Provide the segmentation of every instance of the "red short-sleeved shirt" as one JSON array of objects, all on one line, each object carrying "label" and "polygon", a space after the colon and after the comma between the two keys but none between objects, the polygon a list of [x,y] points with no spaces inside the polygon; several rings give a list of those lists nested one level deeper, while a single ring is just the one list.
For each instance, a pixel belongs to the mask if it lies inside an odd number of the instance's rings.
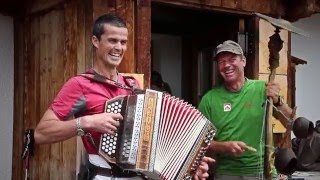
[{"label": "red short-sleeved shirt", "polygon": [[[105,83],[101,83],[89,78],[79,75],[74,77],[73,77],[66,82],[54,100],[50,107],[50,108],[57,116],[61,120],[66,120],[73,116],[77,117],[95,114],[104,112],[104,106],[106,101],[117,96],[122,95],[128,95],[132,93],[132,90],[123,89],[119,87]],[[89,154],[97,154],[96,150],[90,141],[84,136],[82,138],[84,146]],[[91,134],[97,146],[100,138],[101,133],[89,131]],[[124,77],[119,74],[118,77],[118,82],[122,84],[126,84]],[[138,88],[139,86],[138,82],[135,79],[135,84]],[[94,73],[90,69],[87,73]]]}]

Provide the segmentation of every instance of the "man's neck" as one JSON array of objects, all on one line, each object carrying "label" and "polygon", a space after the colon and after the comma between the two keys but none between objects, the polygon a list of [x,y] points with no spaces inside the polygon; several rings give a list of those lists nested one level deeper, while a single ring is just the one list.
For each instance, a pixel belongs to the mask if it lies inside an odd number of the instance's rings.
[{"label": "man's neck", "polygon": [[103,65],[94,65],[92,69],[97,73],[100,75],[105,76],[105,77],[115,81],[119,80],[118,79],[118,73],[116,68],[109,68]]},{"label": "man's neck", "polygon": [[246,82],[246,78],[244,77],[242,78],[237,81],[233,82],[224,82],[225,88],[230,91],[233,92],[237,92],[241,90],[245,83]]}]

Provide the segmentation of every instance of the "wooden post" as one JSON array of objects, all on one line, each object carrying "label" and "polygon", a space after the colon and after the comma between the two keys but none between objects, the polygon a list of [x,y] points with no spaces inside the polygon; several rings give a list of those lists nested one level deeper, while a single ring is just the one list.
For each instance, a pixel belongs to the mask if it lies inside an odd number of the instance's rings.
[{"label": "wooden post", "polygon": [[[273,151],[272,140],[273,136],[272,125],[273,101],[271,97],[268,97],[267,109],[266,122],[266,132],[265,163],[265,170],[264,174],[266,179],[268,180],[272,180],[272,170],[274,166],[274,160]],[[279,53],[283,46],[283,42],[279,34],[280,30],[277,26],[274,34],[272,35],[268,44],[269,52],[270,52],[269,59],[270,69],[269,82],[274,81],[276,73],[276,68],[279,67],[279,61],[280,57]]]}]

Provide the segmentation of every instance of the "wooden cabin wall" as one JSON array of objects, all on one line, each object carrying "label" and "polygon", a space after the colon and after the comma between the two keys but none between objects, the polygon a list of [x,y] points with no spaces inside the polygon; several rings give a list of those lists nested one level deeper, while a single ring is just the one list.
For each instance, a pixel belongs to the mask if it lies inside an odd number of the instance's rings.
[{"label": "wooden cabin wall", "polygon": [[[12,179],[24,179],[24,165],[21,159],[24,129],[35,128],[43,114],[64,83],[72,76],[83,71],[91,65],[91,45],[90,38],[92,22],[92,1],[74,0],[72,1],[59,2],[51,6],[47,6],[47,9],[33,10],[22,19],[15,20],[15,106],[16,112],[14,118],[14,142]],[[76,137],[66,141],[49,145],[36,145],[34,155],[30,161],[30,179],[75,179],[76,153]],[[41,3],[46,3],[51,1],[41,1]]]},{"label": "wooden cabin wall", "polygon": [[277,17],[284,16],[285,14],[285,5],[283,0],[261,0],[257,1],[253,0],[181,0],[177,1],[167,0],[151,0],[154,2],[164,3],[176,5],[180,6],[184,6],[204,9],[220,11],[227,12],[231,12],[239,14],[244,13],[258,12],[261,13],[266,14]]}]

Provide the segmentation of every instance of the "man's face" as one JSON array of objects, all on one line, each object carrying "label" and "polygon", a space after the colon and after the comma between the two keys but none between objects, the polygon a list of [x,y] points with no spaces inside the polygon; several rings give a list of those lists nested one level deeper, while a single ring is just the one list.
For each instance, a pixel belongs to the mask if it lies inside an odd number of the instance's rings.
[{"label": "man's face", "polygon": [[230,52],[221,52],[223,53],[219,53],[217,57],[217,61],[219,72],[223,78],[225,82],[230,83],[235,82],[239,80],[243,77],[244,77],[244,68],[246,64],[246,59],[240,55],[237,55]]},{"label": "man's face", "polygon": [[107,66],[111,68],[117,67],[120,64],[127,49],[128,33],[128,32],[127,28],[113,26],[109,24],[105,24],[104,27],[104,33],[101,35],[100,42],[97,37],[93,36],[92,40],[93,44],[96,48],[96,60],[100,61]]}]

